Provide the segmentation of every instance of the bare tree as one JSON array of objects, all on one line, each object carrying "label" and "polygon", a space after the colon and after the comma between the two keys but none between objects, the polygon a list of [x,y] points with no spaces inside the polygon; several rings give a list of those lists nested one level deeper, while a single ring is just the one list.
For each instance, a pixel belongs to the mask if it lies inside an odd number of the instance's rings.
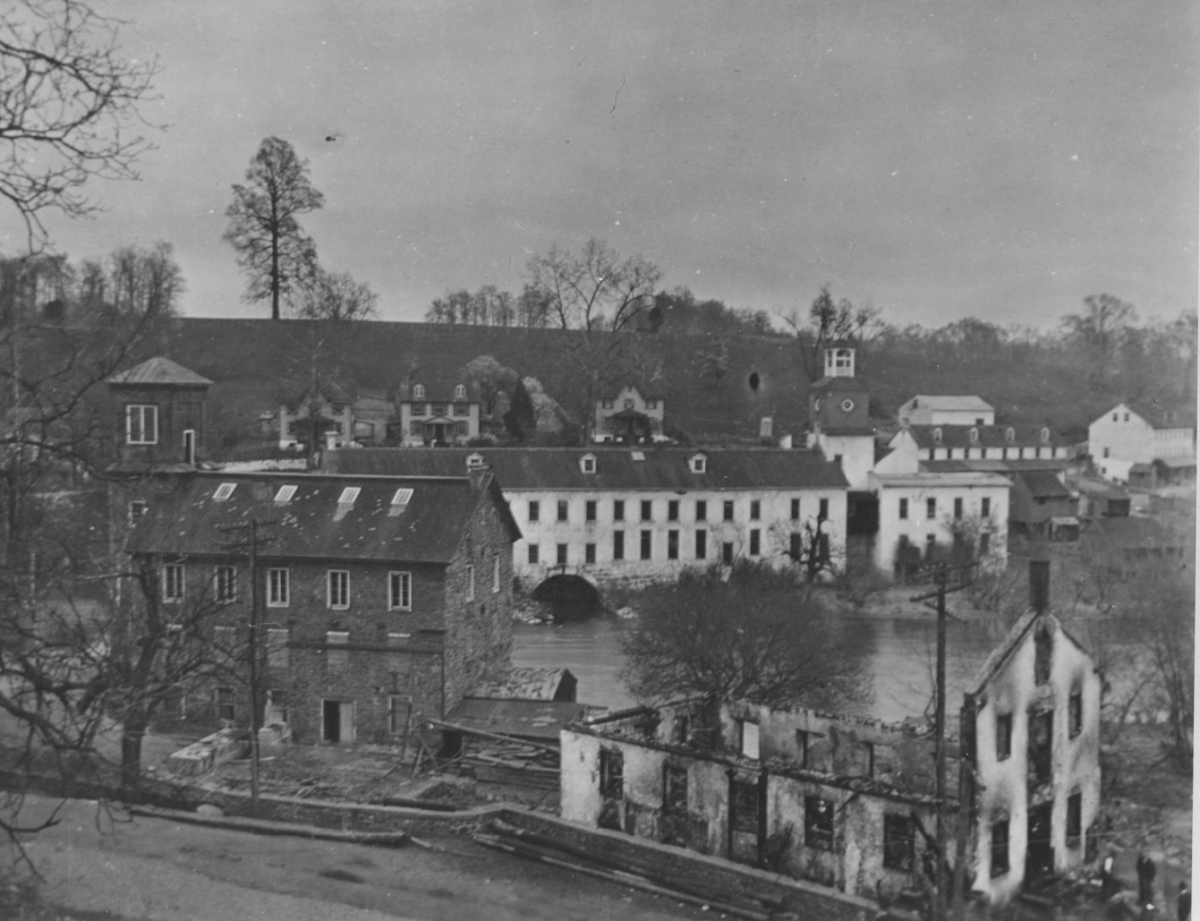
[{"label": "bare tree", "polygon": [[639,700],[651,702],[694,695],[740,698],[775,707],[804,705],[824,707],[863,697],[867,692],[862,659],[839,637],[837,624],[807,594],[799,591],[791,575],[760,564],[738,563],[725,580],[719,567],[685,571],[675,584],[653,586],[644,594],[637,621],[622,642],[627,661],[621,677]]},{"label": "bare tree", "polygon": [[159,70],[157,59],[142,61],[123,59],[118,44],[121,21],[100,15],[80,0],[17,0],[0,13],[0,139],[5,143],[0,159],[0,194],[14,206],[25,222],[30,249],[38,249],[48,241],[43,215],[54,209],[71,218],[92,214],[99,208],[84,194],[83,187],[93,178],[134,179],[136,158],[152,146],[136,129],[143,123],[137,106],[151,98],[153,81]]},{"label": "bare tree", "polygon": [[379,297],[369,285],[358,282],[347,272],[328,272],[318,267],[299,291],[295,313],[301,319],[340,321],[369,320],[378,318],[377,302]]},{"label": "bare tree", "polygon": [[1066,315],[1062,320],[1063,329],[1069,341],[1074,344],[1082,361],[1086,366],[1089,383],[1093,386],[1100,386],[1105,380],[1111,368],[1113,360],[1120,349],[1131,325],[1137,321],[1136,311],[1133,306],[1112,295],[1103,294],[1087,296],[1084,300],[1086,313]]},{"label": "bare tree", "polygon": [[291,143],[275,137],[267,137],[262,143],[246,173],[246,185],[233,185],[234,198],[226,212],[230,222],[223,238],[235,248],[239,264],[249,277],[245,299],[251,303],[270,298],[273,319],[281,319],[281,301],[298,293],[316,271],[316,250],[314,242],[302,231],[297,216],[323,207],[325,197],[309,182],[307,161],[299,159]]},{"label": "bare tree", "polygon": [[559,328],[589,331],[606,330],[616,332],[631,328],[638,316],[652,305],[651,297],[662,273],[659,268],[639,255],[624,259],[603,240],[590,237],[579,254],[573,254],[554,245],[547,253],[532,257],[527,266],[530,286],[548,303]]},{"label": "bare tree", "polygon": [[845,341],[855,344],[863,353],[859,359],[865,358],[865,349],[883,336],[887,326],[882,320],[878,309],[869,304],[857,307],[846,298],[835,301],[826,283],[810,307],[806,325],[796,310],[781,317],[801,341],[801,355],[805,371],[810,381],[817,381],[823,374],[823,350],[834,342]]}]

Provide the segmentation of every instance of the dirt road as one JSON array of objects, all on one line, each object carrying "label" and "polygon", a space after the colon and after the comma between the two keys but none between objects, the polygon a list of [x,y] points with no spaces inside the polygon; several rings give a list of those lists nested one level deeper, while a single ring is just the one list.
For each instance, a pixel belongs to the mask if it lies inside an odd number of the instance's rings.
[{"label": "dirt road", "polygon": [[[436,842],[453,853],[439,854],[413,847],[385,849],[288,838],[264,837],[145,818],[109,817],[93,803],[75,801],[67,803],[59,825],[28,840],[27,852],[45,879],[44,895],[49,902],[66,907],[149,921],[271,921],[380,921],[397,918],[437,921],[545,919],[549,921],[672,921],[715,917],[705,911],[481,848],[464,839],[450,838]],[[36,798],[27,803],[29,817],[49,810],[56,801]]]}]

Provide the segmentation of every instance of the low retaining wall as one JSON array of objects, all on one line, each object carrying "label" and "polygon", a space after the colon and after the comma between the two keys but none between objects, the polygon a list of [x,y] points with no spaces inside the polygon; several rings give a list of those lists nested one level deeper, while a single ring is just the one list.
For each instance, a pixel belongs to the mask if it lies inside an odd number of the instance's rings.
[{"label": "low retaining wall", "polygon": [[803,917],[822,918],[831,921],[858,921],[862,918],[873,918],[879,907],[874,902],[806,882],[620,832],[590,827],[546,814],[508,810],[502,818],[508,823],[579,848],[584,848],[598,856],[641,864],[660,876],[727,890],[732,895],[766,894],[781,900],[785,908]]}]

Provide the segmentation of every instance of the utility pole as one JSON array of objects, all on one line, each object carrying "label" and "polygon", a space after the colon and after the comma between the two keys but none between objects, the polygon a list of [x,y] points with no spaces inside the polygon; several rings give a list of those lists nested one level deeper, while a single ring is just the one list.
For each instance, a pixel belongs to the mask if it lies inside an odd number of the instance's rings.
[{"label": "utility pole", "polygon": [[258,813],[260,785],[260,760],[259,737],[260,709],[260,683],[258,631],[261,621],[261,595],[258,565],[258,551],[261,544],[273,543],[274,538],[259,536],[259,528],[272,526],[277,522],[271,521],[261,522],[256,518],[251,518],[249,522],[218,527],[220,531],[228,533],[249,531],[248,539],[238,540],[219,545],[223,549],[237,551],[246,550],[249,560],[249,576],[251,591],[251,607],[248,636],[250,708],[251,776],[251,810],[253,815]]},{"label": "utility pole", "polygon": [[[967,588],[972,584],[969,579],[951,584],[952,574],[965,573],[979,565],[975,561],[962,565],[937,564],[931,571],[931,577],[936,587],[934,591],[911,597],[911,601],[920,601],[937,614],[936,670],[935,687],[935,798],[937,814],[935,829],[935,841],[936,859],[934,917],[935,921],[944,921],[947,915],[946,893],[947,889],[946,858],[947,854],[946,776],[946,622],[950,615],[946,606],[947,595]],[[934,598],[934,605],[928,602]]]}]

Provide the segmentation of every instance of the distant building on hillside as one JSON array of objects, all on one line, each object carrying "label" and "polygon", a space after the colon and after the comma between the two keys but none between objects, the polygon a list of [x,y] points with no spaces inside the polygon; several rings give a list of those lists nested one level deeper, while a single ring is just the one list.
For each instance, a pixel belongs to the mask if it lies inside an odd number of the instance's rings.
[{"label": "distant building on hillside", "polygon": [[897,448],[907,439],[915,444],[918,459],[922,461],[968,460],[1054,460],[1067,462],[1072,458],[1073,451],[1068,441],[1048,426],[980,425],[905,425],[889,442],[888,448]]},{"label": "distant building on hillside", "polygon": [[438,446],[463,445],[480,434],[481,403],[478,385],[464,378],[439,376],[423,371],[413,378],[400,383],[397,400],[397,414],[391,421],[388,440],[406,446]]},{"label": "distant building on hillside", "polygon": [[990,426],[995,424],[995,409],[976,395],[917,395],[898,408],[897,417],[902,425],[951,426]]},{"label": "distant building on hillside", "polygon": [[554,579],[581,579],[591,585],[638,584],[673,578],[685,567],[730,564],[739,559],[759,560],[781,567],[823,553],[831,564],[841,565],[845,539],[846,481],[838,466],[815,451],[779,449],[705,449],[670,447],[621,449],[597,448],[492,448],[428,452],[369,450],[331,452],[326,461],[329,472],[354,475],[446,476],[477,468],[493,471],[523,533],[514,547],[514,572],[533,587]]},{"label": "distant building on hillside", "polygon": [[316,386],[293,386],[285,390],[279,406],[279,446],[284,449],[297,448],[301,445],[309,446],[310,450],[342,447],[353,443],[355,433],[354,394],[350,389],[329,380]]},{"label": "distant building on hillside", "polygon": [[663,435],[665,410],[663,393],[647,385],[625,382],[602,392],[596,401],[593,440],[597,442],[621,442],[633,444],[648,443]]},{"label": "distant building on hillside", "polygon": [[1152,487],[1165,483],[1195,479],[1196,457],[1196,415],[1194,407],[1170,407],[1157,403],[1127,403],[1119,404],[1089,424],[1089,452],[1098,472],[1106,479],[1135,486]]},{"label": "distant building on hillside", "polygon": [[1051,540],[1072,541],[1079,537],[1078,501],[1055,472],[1046,470],[1017,471],[1012,477],[1009,518],[1011,530],[1029,535],[1040,534]]}]

